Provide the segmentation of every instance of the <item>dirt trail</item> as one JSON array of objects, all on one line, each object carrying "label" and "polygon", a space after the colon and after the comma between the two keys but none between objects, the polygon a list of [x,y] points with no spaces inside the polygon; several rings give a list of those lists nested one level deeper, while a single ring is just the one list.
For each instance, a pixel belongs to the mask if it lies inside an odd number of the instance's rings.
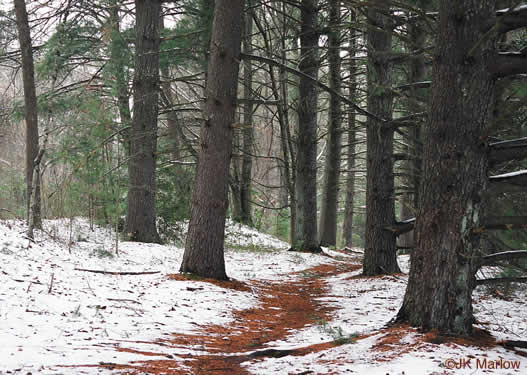
[{"label": "dirt trail", "polygon": [[[317,266],[300,273],[301,277],[295,280],[275,282],[251,281],[246,284],[238,282],[219,282],[212,280],[204,280],[221,286],[242,290],[256,290],[259,296],[260,304],[254,308],[234,312],[234,320],[229,326],[219,325],[201,326],[198,334],[188,335],[174,334],[174,338],[162,343],[175,348],[205,348],[207,355],[178,355],[178,359],[171,359],[134,362],[125,365],[115,364],[105,364],[100,366],[131,374],[205,374],[224,375],[250,374],[239,364],[248,360],[256,360],[260,357],[291,355],[301,355],[331,347],[332,343],[319,344],[288,352],[271,350],[266,347],[266,343],[287,338],[291,330],[300,329],[314,323],[331,320],[331,313],[335,309],[319,301],[320,297],[327,296],[329,288],[324,278],[346,272],[350,272],[362,267],[358,264],[332,263]],[[141,352],[125,348],[119,348],[118,350],[153,356],[159,354]],[[171,278],[182,279],[182,275],[172,275]]]}]

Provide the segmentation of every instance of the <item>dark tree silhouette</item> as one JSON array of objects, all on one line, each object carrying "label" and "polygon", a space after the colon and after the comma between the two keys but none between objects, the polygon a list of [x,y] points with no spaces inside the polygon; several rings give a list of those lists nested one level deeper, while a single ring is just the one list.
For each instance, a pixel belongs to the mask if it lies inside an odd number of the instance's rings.
[{"label": "dark tree silhouette", "polygon": [[205,119],[201,131],[199,162],[192,200],[191,216],[181,271],[218,279],[227,279],[224,258],[224,234],[227,203],[229,169],[232,147],[234,114],[236,106],[236,94],[240,54],[243,0],[216,0],[206,88]]},{"label": "dark tree silhouette", "polygon": [[159,72],[160,18],[161,0],[136,0],[136,42],[135,73],[133,85],[134,107],[130,137],[129,184],[128,199],[127,232],[131,240],[145,242],[160,242],[160,238],[156,228],[155,198],[156,194],[156,184],[155,179],[157,140],[158,101],[160,83]]},{"label": "dark tree silhouette", "polygon": [[389,4],[381,0],[374,0],[368,10],[368,25],[367,32],[368,54],[368,111],[385,121],[379,120],[370,116],[367,120],[367,174],[365,248],[363,270],[365,275],[374,275],[399,272],[396,256],[396,238],[393,232],[387,231],[386,227],[393,225],[395,221],[394,194],[393,161],[393,142],[394,128],[387,121],[392,118],[393,104],[393,95],[391,90],[392,80],[392,63],[388,57],[392,49],[392,20],[386,14],[389,10]]},{"label": "dark tree silhouette", "polygon": [[25,1],[23,0],[14,0],[14,4],[16,17],[16,22],[22,58],[22,69],[24,92],[24,105],[26,125],[26,169],[27,211],[30,237],[32,237],[33,228],[42,228],[41,216],[40,177],[39,173],[34,175],[35,163],[39,154],[39,142],[38,113],[34,71],[33,52],[27,11]]}]

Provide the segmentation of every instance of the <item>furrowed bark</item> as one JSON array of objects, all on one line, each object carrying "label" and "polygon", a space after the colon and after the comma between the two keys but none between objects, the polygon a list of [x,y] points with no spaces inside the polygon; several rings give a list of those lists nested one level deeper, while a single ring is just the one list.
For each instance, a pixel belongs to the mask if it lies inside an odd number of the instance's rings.
[{"label": "furrowed bark", "polygon": [[317,89],[312,79],[306,77],[318,77],[318,41],[319,37],[316,31],[317,7],[317,0],[302,0],[301,19],[301,30],[300,37],[301,53],[299,69],[304,75],[300,77],[298,112],[298,130],[295,191],[296,218],[294,234],[293,249],[297,250],[317,252],[321,251],[318,241],[317,228],[317,194],[316,179],[317,171],[316,167],[317,147]]},{"label": "furrowed bark", "polygon": [[[369,276],[383,274],[400,272],[396,257],[396,238],[393,233],[383,229],[395,223],[393,160],[393,144],[394,128],[388,123],[380,122],[370,116],[367,120],[367,176],[365,245],[363,267],[364,274]],[[367,34],[368,44],[368,111],[383,119],[391,119],[393,108],[392,77],[392,63],[384,57],[386,52],[391,52],[392,46],[392,21],[377,9],[388,11],[388,4],[383,1],[375,0],[367,12],[369,21]]]},{"label": "furrowed bark", "polygon": [[241,44],[241,21],[243,14],[243,0],[217,0],[215,9],[206,88],[205,119],[201,129],[199,164],[192,199],[191,218],[180,272],[189,272],[201,276],[223,280],[227,279],[224,257],[224,236],[227,205],[229,167],[232,149],[233,126],[236,104],[236,94]]},{"label": "furrowed bark", "polygon": [[488,133],[493,113],[495,78],[486,68],[495,55],[493,38],[485,38],[484,23],[495,18],[494,0],[470,0],[461,2],[454,0],[444,0],[440,4],[436,59],[433,66],[431,108],[430,121],[426,130],[423,157],[423,174],[416,226],[416,247],[411,256],[411,266],[408,285],[398,319],[426,330],[437,329],[443,333],[466,335],[471,334],[473,321],[472,300],[480,241],[479,233],[473,230],[481,225],[482,201],[488,182],[488,148],[483,138]]},{"label": "furrowed bark", "polygon": [[[325,246],[336,245],[337,239],[338,199],[340,171],[341,145],[341,136],[342,114],[341,103],[337,96],[330,96],[330,103],[328,125],[328,134],[323,182],[324,183],[322,195],[320,221],[319,229],[320,233],[320,245]],[[340,1],[334,1],[329,4],[329,14],[330,32],[328,36],[329,86],[340,95],[341,91],[341,75],[340,40],[341,38],[339,30],[340,16]]]}]

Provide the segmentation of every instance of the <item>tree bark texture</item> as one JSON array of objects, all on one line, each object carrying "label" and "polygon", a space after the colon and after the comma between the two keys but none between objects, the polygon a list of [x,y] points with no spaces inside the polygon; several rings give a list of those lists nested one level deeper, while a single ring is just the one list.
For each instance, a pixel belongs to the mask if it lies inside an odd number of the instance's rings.
[{"label": "tree bark texture", "polygon": [[[241,174],[240,195],[241,211],[240,222],[248,225],[252,225],[251,206],[251,190],[252,168],[252,156],[254,153],[253,102],[252,104],[253,95],[252,91],[253,73],[252,66],[249,60],[245,60],[243,64],[243,97],[247,100],[243,107],[243,124],[242,129],[243,153]],[[244,30],[243,49],[244,53],[252,53],[253,16],[252,7],[252,0],[246,0],[247,6],[250,10],[245,14],[244,21]]]},{"label": "tree bark texture", "polygon": [[161,242],[156,227],[156,212],[155,208],[156,188],[155,174],[156,166],[157,137],[158,101],[160,84],[159,71],[160,19],[161,0],[136,0],[136,45],[135,72],[133,85],[134,95],[134,106],[130,144],[129,177],[127,232],[132,240],[143,242]]},{"label": "tree bark texture", "polygon": [[[344,247],[352,248],[353,244],[353,221],[354,209],[355,187],[355,173],[354,171],[356,163],[356,112],[350,105],[348,108],[348,139],[347,158],[348,168],[346,183],[345,207],[342,234]],[[357,81],[356,77],[357,71],[357,66],[355,58],[357,54],[357,37],[356,32],[350,32],[349,51],[350,60],[349,65],[349,97],[351,101],[355,101],[357,94]],[[353,13],[352,21],[355,21],[355,16]]]},{"label": "tree bark texture", "polygon": [[[320,226],[319,225],[320,237],[320,245],[325,246],[336,245],[337,239],[338,199],[340,171],[342,123],[342,117],[341,102],[336,95],[331,95],[328,122],[328,134],[324,174],[324,182],[321,203]],[[330,88],[340,94],[341,92],[341,59],[340,54],[341,34],[339,30],[340,18],[340,1],[329,2],[329,27],[330,31],[328,37],[329,83]]]},{"label": "tree bark texture", "polygon": [[[171,147],[171,152],[173,160],[179,160],[181,153],[181,141],[179,135],[181,126],[178,117],[177,109],[174,109],[175,103],[174,96],[172,92],[172,85],[170,81],[170,68],[168,64],[161,67],[161,86],[163,94],[168,110],[166,117],[168,131]],[[165,30],[164,16],[161,16],[161,29]]]},{"label": "tree bark texture", "polygon": [[205,120],[201,130],[200,155],[192,201],[191,216],[181,271],[194,273],[201,276],[227,280],[224,258],[224,234],[227,205],[229,167],[232,149],[233,131],[232,126],[234,120],[241,39],[243,0],[216,0],[206,88]]},{"label": "tree bark texture", "polygon": [[[470,0],[462,2],[454,0],[445,0],[440,3],[437,51],[433,67],[431,107],[430,120],[426,129],[423,157],[423,174],[416,227],[416,248],[412,254],[408,286],[398,318],[426,330],[437,329],[443,333],[466,335],[471,333],[473,319],[472,300],[479,243],[479,234],[474,229],[480,227],[482,198],[487,185],[488,151],[486,136],[493,111],[494,95],[494,80],[486,68],[494,55],[494,37],[484,38],[483,23],[493,19],[495,0]],[[481,44],[475,49],[476,42]]]},{"label": "tree bark texture", "polygon": [[[312,80],[301,75],[299,89],[299,99],[297,111],[298,115],[298,129],[295,190],[296,219],[294,232],[293,249],[316,252],[321,250],[318,243],[317,228],[317,192],[316,169],[317,135],[317,88]],[[301,7],[301,23],[300,42],[301,52],[299,70],[308,76],[314,78],[318,77],[318,34],[316,30],[317,14],[317,0],[302,0]]]},{"label": "tree bark texture", "polygon": [[[294,173],[295,169],[295,157],[293,143],[291,137],[288,106],[288,75],[286,70],[280,67],[278,80],[276,77],[273,67],[268,66],[271,86],[273,97],[277,103],[277,115],[280,128],[280,154],[283,160],[280,164],[280,207],[284,207],[289,206],[290,210],[289,220],[290,234],[289,242],[293,243],[295,237],[294,232],[294,223],[296,222],[295,187],[295,177]],[[282,50],[281,63],[285,65],[286,59],[286,47],[285,40],[282,38],[281,43]],[[280,209],[277,218],[278,222],[285,213]],[[281,24],[286,27],[285,21]]]},{"label": "tree bark texture", "polygon": [[[406,149],[407,159],[403,164],[403,168],[407,171],[408,175],[404,180],[405,185],[413,192],[403,194],[400,201],[400,220],[406,220],[415,217],[417,207],[421,170],[421,155],[422,151],[421,142],[421,123],[418,123],[414,126],[407,127],[408,136],[406,139]],[[410,43],[410,52],[423,50],[425,46],[426,34],[422,21],[417,21],[409,25]],[[423,54],[419,54],[409,61],[409,73],[408,77],[410,83],[422,82],[426,79],[425,72],[425,59]],[[423,98],[423,90],[413,85],[409,90],[409,97],[407,106],[410,114],[419,113],[424,110],[420,103]],[[412,231],[399,236],[398,241],[400,247],[414,247],[414,232]],[[426,1],[422,0],[417,3],[421,11],[426,11]]]},{"label": "tree bark texture", "polygon": [[[23,0],[14,0],[18,37],[21,50],[23,83],[24,91],[24,105],[26,125],[26,181],[27,207],[28,223],[30,220],[35,228],[42,228],[41,215],[40,176],[35,176],[37,181],[36,189],[33,188],[35,161],[39,153],[38,111],[34,72],[34,67],[32,45],[27,11],[25,1]],[[31,220],[29,214],[34,215]],[[33,198],[34,202],[30,202]]]},{"label": "tree bark texture", "polygon": [[[399,272],[396,256],[396,236],[391,232],[384,229],[391,225],[395,222],[394,199],[393,152],[393,127],[370,116],[367,121],[367,174],[365,248],[363,268],[364,275],[374,275]],[[368,47],[368,99],[367,103],[369,112],[386,121],[392,119],[393,101],[393,95],[391,91],[392,81],[392,64],[387,57],[392,49],[392,27],[390,19],[379,10],[389,11],[388,4],[380,0],[375,0],[368,11],[367,43]]]}]

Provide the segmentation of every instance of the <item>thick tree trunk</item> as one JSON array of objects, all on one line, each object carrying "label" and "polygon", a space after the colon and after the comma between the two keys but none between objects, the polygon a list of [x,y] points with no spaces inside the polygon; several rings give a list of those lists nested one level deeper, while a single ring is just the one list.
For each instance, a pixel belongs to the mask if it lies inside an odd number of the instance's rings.
[{"label": "thick tree trunk", "polygon": [[155,208],[156,186],[155,176],[156,164],[157,140],[158,96],[160,86],[159,71],[159,59],[161,0],[148,1],[144,0],[136,0],[136,48],[134,86],[134,107],[130,145],[129,178],[127,230],[131,240],[143,242],[160,242],[160,238],[156,228],[156,212]]},{"label": "thick tree trunk", "polygon": [[[365,275],[374,275],[399,272],[396,256],[396,236],[391,232],[384,229],[395,222],[394,199],[393,152],[393,139],[394,131],[392,126],[380,122],[372,117],[368,117],[367,124],[367,166],[366,219],[365,248],[363,271]],[[388,120],[392,119],[393,97],[391,90],[392,82],[392,64],[388,58],[392,49],[392,28],[390,19],[381,13],[378,8],[388,12],[389,8],[388,4],[381,0],[375,0],[368,12],[368,22],[367,36],[368,50],[368,111],[383,119]]]},{"label": "thick tree trunk", "polygon": [[[350,105],[348,108],[348,137],[347,160],[348,168],[346,184],[345,207],[342,233],[343,243],[344,247],[353,248],[353,221],[354,209],[355,187],[355,172],[354,172],[356,161],[356,112]],[[357,53],[357,36],[355,32],[350,32],[349,51],[350,62],[349,65],[349,99],[355,103],[357,94],[357,81],[356,77],[357,71],[357,66],[355,58]],[[352,22],[356,20],[354,12],[352,15]]]},{"label": "thick tree trunk", "polygon": [[[318,243],[317,228],[317,193],[316,168],[317,134],[317,89],[312,80],[302,76],[300,80],[298,110],[298,131],[296,169],[295,192],[296,218],[293,243],[293,249],[297,250],[317,252],[321,250]],[[318,35],[316,31],[317,7],[317,0],[302,0],[301,7],[301,27],[300,38],[301,52],[299,70],[310,77],[314,78],[318,77]]]},{"label": "thick tree trunk", "polygon": [[433,71],[430,121],[424,137],[423,174],[416,227],[416,248],[412,255],[408,286],[398,318],[425,329],[437,329],[441,332],[464,335],[471,333],[473,320],[472,305],[472,291],[475,285],[476,257],[479,245],[479,234],[474,229],[480,226],[482,197],[487,185],[488,150],[486,137],[488,133],[494,99],[494,81],[486,67],[493,57],[494,36],[486,38],[483,24],[494,19],[494,0],[473,0],[461,2],[454,0],[445,0],[440,3],[439,20],[439,32],[437,40],[437,57],[434,62]]},{"label": "thick tree trunk", "polygon": [[[26,175],[27,207],[28,223],[31,222],[33,228],[42,228],[41,213],[40,175],[34,176],[35,160],[39,153],[38,111],[34,73],[34,67],[32,45],[27,11],[24,0],[14,0],[18,37],[21,50],[22,62],[22,69],[24,92],[24,105],[26,125]],[[33,186],[34,179],[36,182],[35,190]],[[32,219],[29,215],[33,215]]]},{"label": "thick tree trunk", "polygon": [[227,206],[228,180],[233,134],[232,128],[236,104],[236,96],[241,38],[241,22],[243,7],[243,0],[217,0],[215,10],[206,90],[205,121],[201,131],[201,147],[196,179],[192,200],[191,216],[181,271],[194,273],[201,276],[227,280],[224,258],[224,234]]},{"label": "thick tree trunk", "polygon": [[[321,202],[320,227],[320,245],[325,246],[336,245],[337,237],[338,201],[341,151],[341,131],[342,117],[341,102],[336,95],[331,95],[330,98],[328,133],[324,174],[324,183]],[[341,36],[339,31],[340,17],[340,1],[334,1],[329,3],[329,26],[330,32],[328,36],[329,84],[331,89],[340,94],[341,92],[341,79],[340,75],[341,63],[340,52]]]}]

